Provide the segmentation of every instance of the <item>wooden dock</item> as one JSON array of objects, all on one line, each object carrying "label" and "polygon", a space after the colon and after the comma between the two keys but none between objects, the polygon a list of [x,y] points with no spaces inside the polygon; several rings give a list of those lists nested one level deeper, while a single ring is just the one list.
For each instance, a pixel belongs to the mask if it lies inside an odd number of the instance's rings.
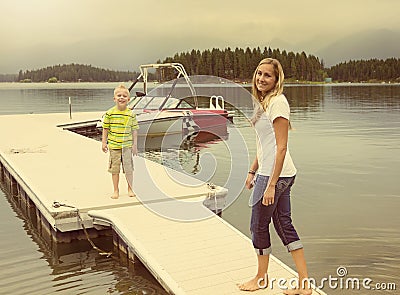
[{"label": "wooden dock", "polygon": [[[215,215],[209,214],[209,210],[202,205],[202,201],[211,194],[226,195],[226,189],[218,187],[215,191],[206,184],[163,166],[139,157],[135,158],[134,189],[138,198],[128,198],[125,181],[121,180],[121,197],[117,200],[110,199],[111,177],[106,170],[108,155],[103,153],[99,142],[64,129],[60,126],[77,122],[96,120],[102,113],[77,113],[70,119],[68,114],[40,114],[0,116],[0,133],[2,137],[0,144],[0,157],[1,179],[8,185],[11,192],[18,195],[27,207],[34,206],[36,218],[46,224],[54,239],[69,240],[61,238],[66,234],[81,231],[83,222],[86,228],[99,230],[112,229],[115,234],[115,241],[122,252],[126,253],[131,260],[139,259],[148,269],[166,290],[173,294],[243,294],[235,285],[252,277],[256,269],[256,256],[249,239],[225,221]],[[271,255],[269,278],[295,278],[295,272]],[[197,216],[212,216],[192,221],[182,221],[173,214],[168,216],[164,212],[181,212],[185,210],[190,203],[190,214]],[[255,292],[257,294],[282,294],[281,290],[275,285],[274,289],[269,288]],[[314,294],[326,294],[321,291],[314,291]],[[54,206],[55,202],[67,206]]]}]

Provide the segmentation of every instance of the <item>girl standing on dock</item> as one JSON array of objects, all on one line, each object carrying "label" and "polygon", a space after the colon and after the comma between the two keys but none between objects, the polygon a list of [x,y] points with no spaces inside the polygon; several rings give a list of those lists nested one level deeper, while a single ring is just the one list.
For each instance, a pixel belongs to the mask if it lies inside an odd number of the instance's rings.
[{"label": "girl standing on dock", "polygon": [[290,203],[290,191],[295,179],[296,171],[288,149],[288,132],[290,128],[289,116],[290,112],[289,104],[283,93],[283,87],[284,73],[281,65],[277,59],[266,58],[260,62],[254,73],[252,83],[252,92],[255,103],[255,109],[251,121],[257,133],[257,155],[250,168],[246,182],[246,186],[249,190],[254,186],[252,197],[251,232],[253,245],[257,254],[258,262],[258,268],[256,276],[248,282],[239,285],[240,290],[247,291],[254,291],[268,286],[268,278],[267,274],[271,249],[269,226],[272,218],[275,229],[281,240],[293,257],[299,276],[299,285],[297,289],[284,291],[284,294],[311,294],[312,292],[307,281],[308,275],[302,244],[295,229],[292,225]]}]

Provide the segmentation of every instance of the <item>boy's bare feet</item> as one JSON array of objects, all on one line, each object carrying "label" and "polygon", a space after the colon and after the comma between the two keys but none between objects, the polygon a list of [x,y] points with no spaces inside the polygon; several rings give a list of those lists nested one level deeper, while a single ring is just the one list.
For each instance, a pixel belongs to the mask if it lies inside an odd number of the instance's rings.
[{"label": "boy's bare feet", "polygon": [[119,192],[118,191],[114,191],[114,192],[111,197],[113,199],[118,199],[119,197]]},{"label": "boy's bare feet", "polygon": [[136,197],[136,195],[129,187],[128,192],[129,197]]},{"label": "boy's bare feet", "polygon": [[289,295],[310,295],[312,294],[312,290],[310,289],[291,289],[290,290],[286,290],[282,293],[284,294]]},{"label": "boy's bare feet", "polygon": [[255,291],[261,289],[265,289],[268,285],[268,280],[266,283],[264,278],[254,277],[256,278],[254,278],[247,282],[242,284],[238,284],[239,289],[242,291]]}]

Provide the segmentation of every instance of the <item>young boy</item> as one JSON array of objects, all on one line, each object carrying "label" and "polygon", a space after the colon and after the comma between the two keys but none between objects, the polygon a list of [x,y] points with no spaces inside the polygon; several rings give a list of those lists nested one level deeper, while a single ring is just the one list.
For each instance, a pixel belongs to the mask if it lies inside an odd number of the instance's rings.
[{"label": "young boy", "polygon": [[136,116],[127,106],[130,99],[129,90],[122,84],[114,89],[114,98],[115,106],[111,108],[106,112],[103,123],[102,142],[102,148],[103,152],[109,151],[110,155],[108,171],[112,174],[112,179],[114,190],[111,198],[116,200],[119,196],[119,177],[121,162],[128,184],[128,195],[131,197],[135,197],[132,187],[133,181],[133,167],[132,154],[137,156],[137,129],[139,128]]}]

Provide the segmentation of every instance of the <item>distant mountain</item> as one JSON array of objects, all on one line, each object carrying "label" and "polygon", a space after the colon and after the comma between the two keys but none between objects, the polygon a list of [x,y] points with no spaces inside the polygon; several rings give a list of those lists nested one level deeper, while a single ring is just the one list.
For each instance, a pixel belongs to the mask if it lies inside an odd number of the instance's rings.
[{"label": "distant mountain", "polygon": [[325,66],[329,67],[338,63],[350,60],[369,59],[373,58],[384,59],[392,57],[400,58],[400,32],[383,29],[379,30],[365,31],[350,35],[343,38],[327,46],[322,48],[316,52],[317,56],[324,60]]}]

